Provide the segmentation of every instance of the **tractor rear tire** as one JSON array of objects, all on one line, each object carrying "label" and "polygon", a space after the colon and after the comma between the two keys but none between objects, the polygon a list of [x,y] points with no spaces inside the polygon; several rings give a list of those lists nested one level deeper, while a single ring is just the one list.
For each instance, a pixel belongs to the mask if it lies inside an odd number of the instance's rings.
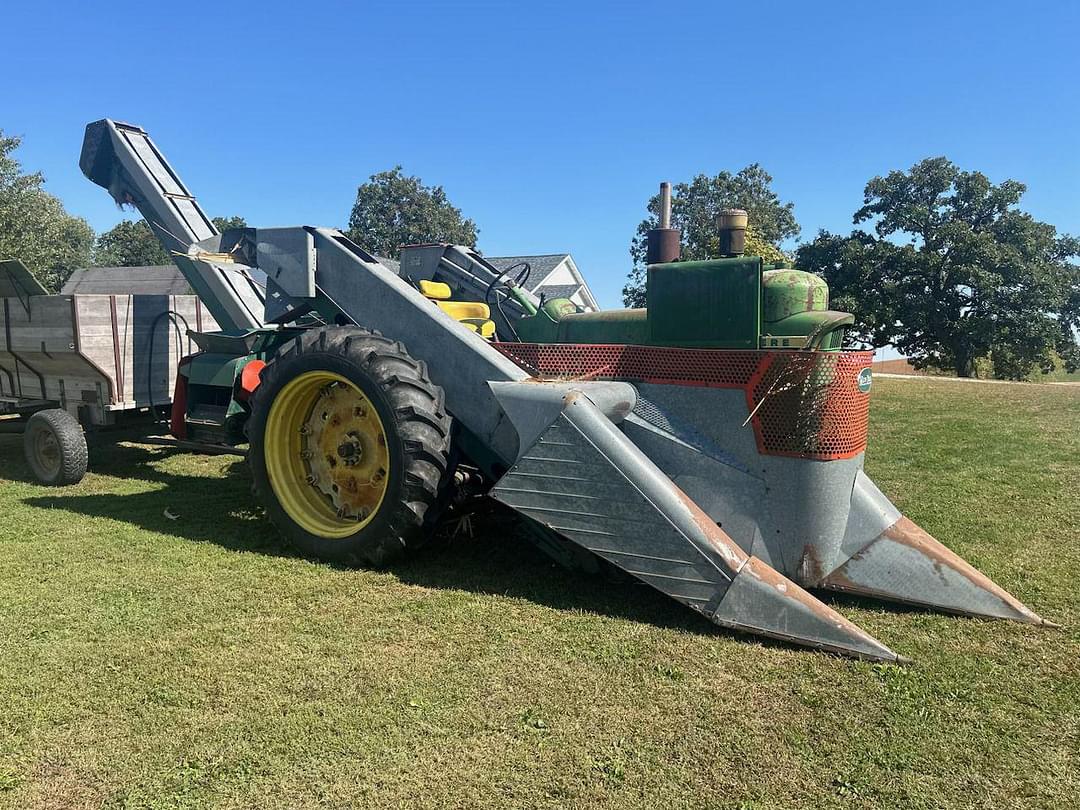
[{"label": "tractor rear tire", "polygon": [[451,417],[445,411],[443,390],[428,379],[426,365],[412,358],[401,343],[357,327],[326,327],[308,331],[283,348],[263,370],[252,398],[248,424],[249,458],[255,489],[274,524],[289,541],[307,555],[334,562],[382,566],[429,540],[450,472]]},{"label": "tractor rear tire", "polygon": [[46,409],[34,413],[28,420],[23,436],[24,450],[27,462],[36,478],[46,485],[63,486],[76,484],[81,481],[87,471],[88,461],[88,451],[84,432],[78,420],[64,409]]}]

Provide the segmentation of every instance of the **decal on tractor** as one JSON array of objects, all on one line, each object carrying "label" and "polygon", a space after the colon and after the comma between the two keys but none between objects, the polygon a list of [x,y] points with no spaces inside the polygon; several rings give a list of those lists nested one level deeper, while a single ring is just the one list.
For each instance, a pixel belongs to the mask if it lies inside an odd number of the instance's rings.
[{"label": "decal on tractor", "polygon": [[860,392],[865,394],[870,392],[872,385],[872,371],[870,367],[866,367],[859,371],[857,379],[858,389]]}]

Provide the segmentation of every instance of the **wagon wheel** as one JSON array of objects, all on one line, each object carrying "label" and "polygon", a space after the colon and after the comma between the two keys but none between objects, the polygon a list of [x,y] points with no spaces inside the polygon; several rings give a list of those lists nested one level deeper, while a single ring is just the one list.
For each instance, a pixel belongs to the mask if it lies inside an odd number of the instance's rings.
[{"label": "wagon wheel", "polygon": [[78,483],[86,474],[88,462],[88,452],[84,432],[78,421],[66,411],[61,409],[48,409],[37,412],[30,417],[23,435],[26,460],[36,478],[44,484],[61,486]]}]

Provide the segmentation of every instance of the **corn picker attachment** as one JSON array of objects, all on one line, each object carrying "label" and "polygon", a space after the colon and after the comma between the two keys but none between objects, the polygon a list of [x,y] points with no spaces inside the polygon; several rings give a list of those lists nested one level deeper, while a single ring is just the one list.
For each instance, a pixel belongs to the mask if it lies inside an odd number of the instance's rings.
[{"label": "corn picker attachment", "polygon": [[316,227],[246,228],[218,233],[146,133],[138,127],[102,119],[87,126],[80,167],[120,203],[138,207],[223,331],[192,335],[201,350],[181,362],[171,425],[176,437],[232,445],[246,443],[256,489],[274,523],[299,549],[322,558],[380,565],[424,543],[455,488],[465,483],[517,511],[536,544],[566,565],[619,568],[722,626],[870,660],[897,661],[899,656],[803,589],[837,590],[949,612],[1040,624],[1044,621],[902,515],[862,471],[867,432],[871,353],[840,350],[851,315],[828,310],[828,289],[818,277],[743,254],[744,212],[723,212],[720,259],[678,262],[678,235],[664,223],[651,236],[647,309],[580,313],[567,299],[537,300],[521,287],[527,267],[500,272],[469,248],[434,244],[405,248],[399,265],[368,253],[336,230]]}]

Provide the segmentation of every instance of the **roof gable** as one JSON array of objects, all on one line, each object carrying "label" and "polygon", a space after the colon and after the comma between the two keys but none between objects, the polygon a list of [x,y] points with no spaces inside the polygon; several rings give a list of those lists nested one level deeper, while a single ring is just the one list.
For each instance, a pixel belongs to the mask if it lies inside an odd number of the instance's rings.
[{"label": "roof gable", "polygon": [[484,257],[487,261],[501,271],[522,263],[528,263],[530,267],[530,275],[525,287],[530,292],[535,292],[545,279],[570,256],[566,253],[528,256],[498,257]]}]

